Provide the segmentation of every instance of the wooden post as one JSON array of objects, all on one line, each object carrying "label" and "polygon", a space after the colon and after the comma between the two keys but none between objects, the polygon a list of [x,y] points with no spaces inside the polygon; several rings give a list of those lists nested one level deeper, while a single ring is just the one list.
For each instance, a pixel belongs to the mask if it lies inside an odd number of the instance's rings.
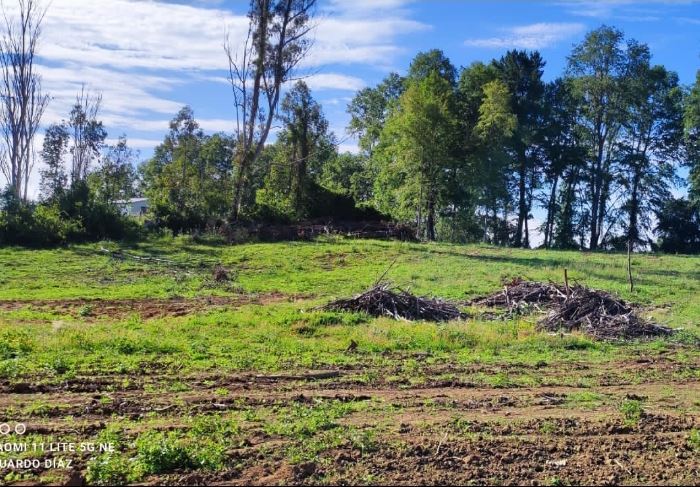
[{"label": "wooden post", "polygon": [[631,265],[632,245],[632,241],[628,239],[628,251],[627,266],[628,276],[630,288],[630,292],[633,292],[634,288],[634,284],[633,279]]},{"label": "wooden post", "polygon": [[568,278],[568,272],[566,268],[564,268],[564,279],[567,297],[567,300],[570,296],[570,290]]}]

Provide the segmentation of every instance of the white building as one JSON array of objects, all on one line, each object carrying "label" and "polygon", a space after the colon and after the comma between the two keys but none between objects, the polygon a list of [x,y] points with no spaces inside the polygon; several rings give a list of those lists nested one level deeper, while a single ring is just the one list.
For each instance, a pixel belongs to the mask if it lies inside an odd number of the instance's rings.
[{"label": "white building", "polygon": [[115,202],[121,209],[124,214],[128,216],[144,216],[148,209],[148,198],[132,198],[128,200],[122,200]]}]

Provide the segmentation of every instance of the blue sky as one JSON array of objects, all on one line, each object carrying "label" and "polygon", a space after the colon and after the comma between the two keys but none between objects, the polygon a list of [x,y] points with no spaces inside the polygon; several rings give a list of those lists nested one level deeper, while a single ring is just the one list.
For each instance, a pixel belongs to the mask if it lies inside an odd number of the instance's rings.
[{"label": "blue sky", "polygon": [[[616,0],[594,2],[583,0],[507,1],[320,0],[314,47],[302,70],[339,138],[344,138],[347,119],[345,107],[357,89],[376,84],[392,70],[404,72],[417,51],[442,48],[458,68],[477,60],[488,61],[511,48],[539,49],[547,62],[545,77],[551,79],[562,74],[571,45],[580,41],[586,32],[604,23],[621,28],[628,36],[649,44],[654,61],[678,72],[683,83],[691,84],[700,65],[700,2],[689,0],[648,2]],[[191,105],[206,132],[231,131],[234,114],[230,89],[225,81],[227,64],[222,45],[226,31],[235,42],[245,33],[247,1],[234,0],[155,1],[145,0],[52,0],[46,17],[40,55],[44,87],[53,97],[44,122],[54,122],[65,116],[81,83],[103,95],[103,118],[112,139],[124,133],[146,159],[166,132],[169,119],[185,104]],[[348,139],[340,149],[353,150],[353,141]]]}]

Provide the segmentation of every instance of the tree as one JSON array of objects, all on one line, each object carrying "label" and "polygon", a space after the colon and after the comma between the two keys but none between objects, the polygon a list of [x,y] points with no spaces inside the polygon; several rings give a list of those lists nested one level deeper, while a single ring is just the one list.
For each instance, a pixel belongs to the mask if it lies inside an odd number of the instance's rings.
[{"label": "tree", "polygon": [[16,17],[4,16],[4,31],[0,40],[0,132],[5,147],[0,160],[0,170],[17,198],[26,200],[29,179],[34,163],[34,139],[50,97],[42,93],[41,78],[36,71],[34,64],[45,11],[38,0],[18,0],[18,13]]},{"label": "tree", "polygon": [[156,221],[176,232],[198,229],[216,225],[230,213],[230,203],[232,195],[232,160],[235,149],[235,142],[233,138],[222,134],[207,136],[201,129],[190,107],[183,107],[170,123],[170,131],[165,137],[163,143],[156,147],[152,158],[139,167],[141,190],[150,200],[150,207]]},{"label": "tree", "polygon": [[101,160],[99,168],[91,173],[88,178],[92,191],[99,200],[107,204],[114,204],[118,201],[127,200],[135,196],[137,175],[134,167],[138,158],[138,152],[130,148],[125,136],[121,136],[115,145],[108,146]]},{"label": "tree", "polygon": [[322,162],[318,158],[324,146],[332,145],[328,131],[328,122],[323,114],[321,107],[313,98],[307,85],[303,81],[299,81],[294,86],[292,90],[286,94],[281,106],[280,119],[285,126],[280,138],[289,149],[288,153],[291,172],[291,187],[289,188],[294,207],[298,213],[302,212],[305,198],[309,188],[309,170],[312,169],[316,176],[320,174]]},{"label": "tree", "polygon": [[411,62],[405,82],[408,86],[412,83],[421,81],[434,73],[448,82],[453,88],[456,84],[456,78],[457,74],[454,66],[442,50],[437,49],[433,49],[428,51],[418,53]]},{"label": "tree", "polygon": [[[546,85],[544,98],[542,136],[541,143],[543,155],[543,173],[545,181],[545,191],[539,199],[546,211],[546,218],[541,230],[544,236],[543,247],[548,248],[554,246],[570,248],[575,246],[573,233],[574,203],[581,168],[585,154],[582,149],[576,127],[578,100],[573,96],[571,82],[560,78]],[[555,240],[555,228],[558,234]]]},{"label": "tree", "polygon": [[695,253],[700,252],[700,206],[686,199],[671,199],[664,202],[663,206],[657,211],[658,222],[656,230],[660,237],[660,248],[665,252]]},{"label": "tree", "polygon": [[684,142],[690,170],[689,178],[690,184],[690,198],[697,202],[700,202],[700,69],[696,75],[696,80],[685,100],[684,120],[685,138]]},{"label": "tree", "polygon": [[642,237],[642,230],[650,229],[652,212],[661,208],[665,201],[671,199],[670,186],[676,181],[674,161],[678,159],[683,133],[682,91],[678,82],[678,76],[661,66],[650,66],[647,61],[637,65],[638,72],[633,76],[628,85],[631,101],[629,109],[623,124],[623,134],[620,143],[621,156],[624,173],[623,186],[629,196],[623,208],[628,213],[627,232],[627,240],[632,249],[639,243],[646,243]]},{"label": "tree", "polygon": [[543,69],[545,64],[538,52],[529,53],[513,50],[494,63],[501,80],[509,90],[511,110],[518,119],[517,128],[509,139],[514,158],[514,170],[517,180],[517,195],[518,221],[514,241],[515,246],[529,247],[529,233],[528,224],[532,203],[532,193],[538,178],[537,145],[540,141],[544,86],[542,79]]},{"label": "tree", "polygon": [[[511,110],[511,96],[506,85],[501,80],[494,80],[485,84],[483,88],[483,100],[479,107],[479,117],[474,132],[480,142],[478,149],[480,163],[478,172],[480,176],[478,183],[481,188],[480,203],[486,210],[484,217],[484,239],[495,244],[507,244],[509,240],[508,215],[510,198],[508,168],[508,155],[505,150],[506,141],[511,137],[517,128],[517,117]],[[488,237],[487,220],[490,220],[490,238]],[[503,212],[502,219],[499,219],[499,211]]]},{"label": "tree", "polygon": [[378,85],[373,88],[364,88],[357,93],[347,107],[347,111],[351,118],[348,127],[349,132],[358,137],[360,150],[366,157],[371,158],[380,138],[383,127],[390,113],[404,90],[405,84],[405,79],[395,73],[391,73]]},{"label": "tree", "polygon": [[53,199],[62,194],[66,187],[68,180],[64,165],[64,158],[67,154],[70,135],[66,128],[63,124],[53,124],[47,128],[43,143],[43,149],[41,153],[41,157],[45,167],[41,172],[41,192],[44,199],[49,200]]},{"label": "tree", "polygon": [[377,195],[381,209],[404,221],[415,218],[418,236],[430,240],[436,240],[436,221],[440,207],[444,202],[446,168],[450,167],[450,160],[453,156],[453,147],[457,138],[457,122],[454,111],[454,97],[451,85],[435,71],[425,78],[410,84],[400,99],[398,108],[391,115],[382,134],[383,166],[379,177]]},{"label": "tree", "polygon": [[310,46],[308,35],[312,27],[310,21],[316,0],[251,0],[249,12],[249,25],[248,34],[241,51],[236,51],[231,41],[226,42],[225,47],[230,69],[230,80],[233,91],[236,116],[236,173],[231,215],[231,220],[237,221],[244,203],[243,199],[249,184],[249,177],[265,146],[280,99],[282,87],[290,78],[294,69],[306,54]]},{"label": "tree", "polygon": [[623,46],[624,38],[622,32],[612,27],[603,26],[588,33],[582,43],[576,46],[568,59],[567,71],[572,80],[576,96],[581,99],[581,108],[579,122],[583,135],[582,140],[586,146],[588,163],[586,170],[586,177],[589,188],[589,246],[591,250],[597,249],[604,232],[602,227],[607,213],[616,160],[617,141],[627,109],[628,97],[626,91],[626,84],[629,80],[629,74],[636,70],[630,68],[644,53],[636,49],[637,44],[632,41]]},{"label": "tree", "polygon": [[71,136],[69,152],[71,153],[71,169],[70,174],[71,186],[80,181],[85,181],[92,164],[98,161],[102,151],[107,134],[102,122],[98,119],[102,98],[101,94],[94,96],[83,87],[76,96],[76,100],[70,113],[69,120],[63,122]]}]

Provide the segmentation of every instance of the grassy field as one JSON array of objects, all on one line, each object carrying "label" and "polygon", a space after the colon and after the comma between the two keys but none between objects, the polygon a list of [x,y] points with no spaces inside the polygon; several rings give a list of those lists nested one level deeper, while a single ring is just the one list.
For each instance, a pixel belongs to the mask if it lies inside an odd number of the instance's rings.
[{"label": "grassy field", "polygon": [[[126,251],[172,260],[176,265],[113,259],[94,244],[57,250],[0,249],[0,422],[27,424],[27,434],[2,437],[0,442],[112,444],[115,452],[54,452],[50,451],[0,452],[0,483],[57,483],[70,477],[93,484],[134,483],[468,483],[694,483],[700,474],[700,257],[651,255],[633,256],[636,291],[628,292],[625,254],[496,249],[491,247],[348,240],[228,246],[179,238],[147,241]],[[333,298],[358,293],[372,284],[395,260],[387,278],[417,294],[434,295],[460,302],[501,289],[502,281],[514,278],[561,282],[566,267],[572,281],[613,292],[644,307],[642,315],[683,331],[670,338],[641,343],[607,343],[576,334],[552,335],[536,331],[537,313],[504,320],[471,319],[444,324],[399,322],[388,319],[320,311],[315,308]],[[3,468],[2,459],[73,460],[66,468]],[[218,262],[230,271],[231,282],[216,283],[210,275]]]}]

